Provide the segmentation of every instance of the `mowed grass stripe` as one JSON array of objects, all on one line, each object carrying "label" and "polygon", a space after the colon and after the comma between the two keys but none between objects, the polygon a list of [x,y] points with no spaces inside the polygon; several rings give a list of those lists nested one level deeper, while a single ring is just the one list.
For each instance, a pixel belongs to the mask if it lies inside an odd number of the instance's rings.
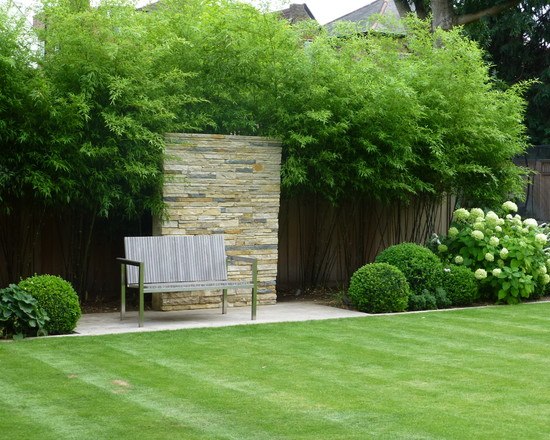
[{"label": "mowed grass stripe", "polygon": [[[141,412],[161,425],[158,432],[178,438],[185,429],[190,435],[182,438],[275,438],[303,439],[424,438],[528,439],[546,438],[550,375],[544,361],[550,356],[546,317],[550,309],[546,304],[373,317],[341,320],[99,337],[39,340],[0,345],[14,355],[30,355],[66,374],[70,371],[85,378],[83,385],[92,400],[94,389],[98,390],[109,418],[103,424],[105,430],[116,432],[117,413],[108,411],[110,405],[126,408],[132,413]],[[121,396],[109,390],[114,379],[132,385]],[[2,364],[10,359],[0,354]],[[211,421],[211,428],[200,426]],[[56,396],[55,405],[63,404]]]}]

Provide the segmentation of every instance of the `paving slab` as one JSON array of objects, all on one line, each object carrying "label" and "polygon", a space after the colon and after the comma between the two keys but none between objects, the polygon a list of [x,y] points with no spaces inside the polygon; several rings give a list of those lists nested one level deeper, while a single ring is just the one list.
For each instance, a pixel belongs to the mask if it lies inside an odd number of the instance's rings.
[{"label": "paving slab", "polygon": [[144,327],[138,327],[138,312],[127,312],[121,321],[119,312],[83,314],[79,321],[74,334],[64,336],[80,336],[172,330],[240,325],[255,325],[269,323],[332,319],[367,316],[365,313],[338,308],[307,301],[298,302],[281,302],[274,305],[268,305],[258,306],[256,320],[252,321],[250,307],[229,307],[227,314],[222,314],[220,309],[207,309],[163,312],[159,311],[146,311],[144,315]]}]

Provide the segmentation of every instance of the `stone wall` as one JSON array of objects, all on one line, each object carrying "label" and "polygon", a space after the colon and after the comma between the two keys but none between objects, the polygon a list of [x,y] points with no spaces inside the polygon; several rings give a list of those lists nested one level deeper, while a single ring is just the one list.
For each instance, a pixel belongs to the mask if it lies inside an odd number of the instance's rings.
[{"label": "stone wall", "polygon": [[[252,256],[258,258],[259,304],[273,304],[276,300],[275,284],[277,275],[278,253],[278,219],[280,199],[280,171],[281,151],[280,142],[264,138],[244,136],[192,134],[168,134],[165,164],[165,180],[163,194],[167,209],[167,219],[154,221],[153,235],[168,235],[172,234],[191,235],[221,233],[225,235],[226,250],[229,255]],[[160,310],[176,310],[221,307],[221,292],[214,291],[153,294],[153,308]],[[247,289],[228,292],[229,304],[235,306],[250,305],[251,292]],[[229,266],[229,279],[239,279],[242,273],[249,274],[249,264]]]}]

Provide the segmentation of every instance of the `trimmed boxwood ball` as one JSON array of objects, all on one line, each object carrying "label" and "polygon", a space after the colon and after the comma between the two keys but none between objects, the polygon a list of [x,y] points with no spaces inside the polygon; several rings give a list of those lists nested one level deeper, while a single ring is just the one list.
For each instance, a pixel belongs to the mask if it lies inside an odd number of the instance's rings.
[{"label": "trimmed boxwood ball", "polygon": [[357,310],[369,313],[376,313],[399,312],[406,310],[410,293],[409,286],[405,277],[401,271],[394,266],[384,263],[371,263],[360,268],[351,276],[348,292],[349,299]]},{"label": "trimmed boxwood ball", "polygon": [[81,315],[81,311],[77,294],[70,283],[58,276],[50,275],[36,275],[23,280],[19,283],[19,287],[26,291],[36,299],[38,303],[46,312],[50,319],[46,324],[45,329],[49,334],[64,334],[71,333],[74,329]]},{"label": "trimmed boxwood ball", "polygon": [[443,287],[447,293],[447,295],[453,306],[467,306],[472,304],[479,296],[478,284],[472,271],[468,267],[455,265],[450,265],[444,270],[442,280]]},{"label": "trimmed boxwood ball", "polygon": [[439,258],[428,248],[414,243],[401,243],[387,248],[376,256],[375,262],[380,263],[388,263],[398,268],[405,276],[409,284],[412,293],[416,295],[422,295],[426,289],[429,292],[435,292],[438,287],[441,287],[441,274],[443,266]]}]

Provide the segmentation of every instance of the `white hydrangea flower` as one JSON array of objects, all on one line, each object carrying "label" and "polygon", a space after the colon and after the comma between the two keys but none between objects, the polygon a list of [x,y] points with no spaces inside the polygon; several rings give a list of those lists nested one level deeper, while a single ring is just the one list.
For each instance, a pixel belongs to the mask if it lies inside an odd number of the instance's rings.
[{"label": "white hydrangea flower", "polygon": [[462,256],[458,255],[457,255],[454,260],[457,265],[459,265],[463,263],[463,261],[464,261]]},{"label": "white hydrangea flower", "polygon": [[547,242],[547,235],[542,233],[540,233],[535,235],[535,242],[539,243],[540,244],[546,244]]},{"label": "white hydrangea flower", "polygon": [[496,228],[494,228],[496,232],[502,232],[502,227],[498,225],[496,226],[494,227]]},{"label": "white hydrangea flower", "polygon": [[529,228],[537,227],[538,225],[538,223],[536,219],[530,218],[526,218],[528,219],[523,220],[523,225]]},{"label": "white hydrangea flower", "polygon": [[485,217],[484,211],[480,208],[472,208],[470,211],[470,215],[475,218],[482,219]]},{"label": "white hydrangea flower", "polygon": [[505,224],[505,220],[501,218],[500,217],[497,221],[497,227],[501,226]]},{"label": "white hydrangea flower", "polygon": [[511,214],[507,214],[506,217],[506,219],[511,220],[513,219],[513,216]]},{"label": "white hydrangea flower", "polygon": [[542,281],[542,284],[546,285],[546,284],[550,283],[550,275],[546,274],[545,274]]},{"label": "white hydrangea flower", "polygon": [[446,245],[442,244],[439,244],[441,245],[438,245],[438,251],[441,252],[445,252],[449,249],[448,248]]},{"label": "white hydrangea flower", "polygon": [[478,269],[474,272],[475,278],[479,280],[484,279],[487,277],[487,271],[481,268],[479,269]]},{"label": "white hydrangea flower", "polygon": [[547,273],[547,267],[544,265],[539,267],[539,272],[542,276],[543,275]]},{"label": "white hydrangea flower", "polygon": [[492,270],[492,275],[496,277],[499,277],[501,275],[502,271],[500,268],[496,268]]},{"label": "white hydrangea flower", "polygon": [[477,240],[482,240],[484,239],[484,235],[483,232],[478,230],[473,230],[470,235]]},{"label": "white hydrangea flower", "polygon": [[546,262],[546,266],[549,270],[550,268],[550,259],[547,259]]},{"label": "white hydrangea flower", "polygon": [[498,238],[499,237],[493,236],[489,239],[489,244],[492,246],[498,246],[499,242],[500,242]]},{"label": "white hydrangea flower", "polygon": [[503,203],[502,208],[510,212],[517,212],[518,210],[518,206],[514,203],[511,201],[507,201]]},{"label": "white hydrangea flower", "polygon": [[463,221],[469,218],[470,214],[467,210],[463,208],[459,208],[453,213],[453,217],[458,221]]},{"label": "white hydrangea flower", "polygon": [[484,257],[486,261],[493,262],[494,260],[494,255],[491,253],[487,252]]},{"label": "white hydrangea flower", "polygon": [[456,237],[459,233],[459,230],[455,227],[451,227],[448,232],[448,236],[452,238]]},{"label": "white hydrangea flower", "polygon": [[485,225],[483,221],[476,221],[473,226],[474,229],[477,230],[483,231],[485,229]]},{"label": "white hydrangea flower", "polygon": [[502,259],[506,259],[507,255],[508,257],[509,252],[507,248],[503,247],[500,251],[500,256]]},{"label": "white hydrangea flower", "polygon": [[498,215],[492,211],[490,211],[486,214],[485,219],[487,223],[487,224],[493,227],[496,225],[499,219]]}]

